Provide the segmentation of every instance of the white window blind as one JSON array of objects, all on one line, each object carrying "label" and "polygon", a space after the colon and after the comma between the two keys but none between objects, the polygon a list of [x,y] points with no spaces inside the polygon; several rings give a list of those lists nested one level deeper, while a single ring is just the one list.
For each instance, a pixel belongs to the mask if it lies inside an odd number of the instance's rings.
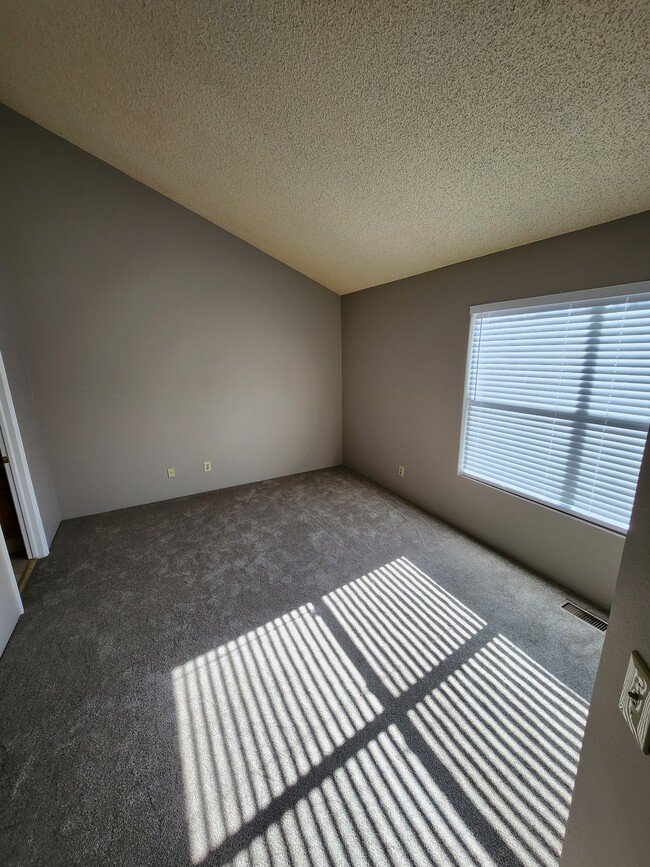
[{"label": "white window blind", "polygon": [[478,308],[472,315],[459,472],[621,532],[627,530],[650,419],[650,291],[592,298],[590,293],[575,293],[556,303]]}]

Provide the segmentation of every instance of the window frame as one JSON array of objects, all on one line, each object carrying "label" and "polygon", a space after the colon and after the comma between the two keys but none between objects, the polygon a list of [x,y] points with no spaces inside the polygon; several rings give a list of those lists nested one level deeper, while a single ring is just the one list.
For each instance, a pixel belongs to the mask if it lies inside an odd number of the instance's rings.
[{"label": "window frame", "polygon": [[[471,474],[463,469],[468,411],[471,349],[475,318],[477,314],[500,310],[510,310],[526,308],[540,309],[553,307],[558,304],[569,304],[575,301],[586,301],[613,298],[636,294],[646,294],[650,292],[650,280],[596,288],[570,291],[469,306],[469,325],[465,363],[465,374],[463,384],[463,396],[457,472],[458,476],[517,498],[557,512],[569,518],[587,523],[600,529],[625,537],[628,531],[604,521],[582,515],[527,494],[504,487],[493,481]],[[648,435],[650,442],[650,431]]]}]

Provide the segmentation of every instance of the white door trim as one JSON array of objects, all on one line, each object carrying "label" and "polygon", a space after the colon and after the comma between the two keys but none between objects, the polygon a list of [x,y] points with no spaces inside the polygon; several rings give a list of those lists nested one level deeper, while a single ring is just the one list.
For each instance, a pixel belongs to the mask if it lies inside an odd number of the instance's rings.
[{"label": "white door trim", "polygon": [[24,540],[29,558],[40,558],[48,555],[49,549],[29,470],[3,360],[0,352],[0,427],[9,462],[10,471],[7,476],[15,498],[18,516],[24,535]]}]

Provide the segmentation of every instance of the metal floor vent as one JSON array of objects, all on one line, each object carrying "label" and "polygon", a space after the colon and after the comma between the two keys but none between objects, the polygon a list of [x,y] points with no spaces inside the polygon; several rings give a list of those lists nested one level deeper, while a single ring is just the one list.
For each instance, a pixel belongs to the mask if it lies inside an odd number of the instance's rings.
[{"label": "metal floor vent", "polygon": [[598,629],[604,632],[607,628],[607,621],[590,613],[584,609],[567,600],[560,606],[573,615],[586,622]]}]

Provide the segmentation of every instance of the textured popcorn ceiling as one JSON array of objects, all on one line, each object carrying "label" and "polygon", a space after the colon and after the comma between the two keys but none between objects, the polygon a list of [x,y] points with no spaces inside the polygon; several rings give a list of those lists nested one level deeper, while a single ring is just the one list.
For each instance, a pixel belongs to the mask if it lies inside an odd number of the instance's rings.
[{"label": "textured popcorn ceiling", "polygon": [[0,100],[42,125],[336,291],[344,293],[629,214],[649,208],[649,14],[646,0],[546,0],[454,0],[367,0],[237,0],[223,3],[212,0],[0,0]]}]

